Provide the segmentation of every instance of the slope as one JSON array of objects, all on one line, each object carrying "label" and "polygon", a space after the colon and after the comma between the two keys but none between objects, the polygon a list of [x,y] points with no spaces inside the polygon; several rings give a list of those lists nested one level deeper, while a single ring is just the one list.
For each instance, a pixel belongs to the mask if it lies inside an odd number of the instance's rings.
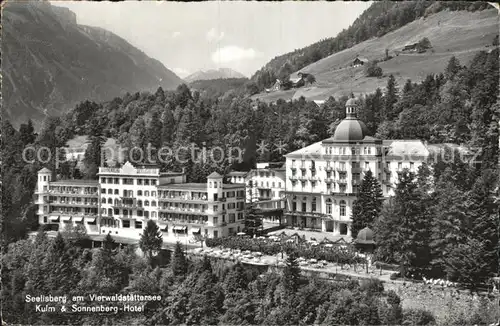
[{"label": "slope", "polygon": [[46,2],[36,2],[12,3],[8,2],[3,11],[2,41],[3,103],[4,116],[16,125],[30,118],[37,122],[43,119],[45,115],[60,115],[79,102],[86,99],[100,101],[111,99],[128,91],[133,92],[140,90],[153,90],[161,86],[168,89],[173,88],[183,82],[180,78],[162,65],[159,61],[152,59],[120,37],[101,28],[77,25],[75,14],[66,8],[55,7]]},{"label": "slope", "polygon": [[[301,96],[313,100],[322,100],[332,96],[337,97],[348,94],[352,91],[356,94],[373,92],[377,87],[384,88],[386,84],[386,78],[365,77],[363,67],[350,68],[351,63],[357,56],[364,57],[370,60],[383,60],[386,48],[393,58],[378,64],[382,69],[385,77],[392,73],[400,86],[409,78],[414,82],[422,80],[429,74],[443,72],[449,59],[453,56],[459,59],[462,65],[466,65],[479,51],[492,49],[491,45],[498,32],[499,24],[497,11],[493,9],[473,12],[463,11],[443,11],[425,18],[421,18],[381,37],[370,39],[304,67],[299,71],[313,74],[317,81],[313,86],[300,88],[291,95],[289,91],[278,92],[267,94],[258,94],[253,97],[268,102],[272,102],[282,94],[283,99],[297,99]],[[400,52],[405,45],[417,42],[424,37],[428,37],[434,49],[421,54]],[[298,71],[290,75],[294,78]]]}]

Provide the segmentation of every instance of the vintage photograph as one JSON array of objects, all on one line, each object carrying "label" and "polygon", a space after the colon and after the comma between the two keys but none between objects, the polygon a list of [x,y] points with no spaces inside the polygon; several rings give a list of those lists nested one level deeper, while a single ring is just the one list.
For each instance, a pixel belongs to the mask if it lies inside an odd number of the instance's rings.
[{"label": "vintage photograph", "polygon": [[459,1],[208,1],[196,2],[150,1],[95,2],[87,1],[8,1],[1,3],[1,315],[2,325],[500,325],[499,225],[500,191],[499,8],[498,3]]}]

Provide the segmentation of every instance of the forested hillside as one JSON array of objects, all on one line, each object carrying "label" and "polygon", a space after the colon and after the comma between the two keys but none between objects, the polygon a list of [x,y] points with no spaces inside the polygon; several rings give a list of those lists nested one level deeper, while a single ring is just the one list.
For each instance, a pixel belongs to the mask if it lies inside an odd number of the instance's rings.
[{"label": "forested hillside", "polygon": [[[251,79],[260,91],[274,83],[276,78],[285,79],[291,74],[314,62],[333,54],[349,48],[356,44],[360,43],[374,37],[379,37],[386,34],[422,17],[445,10],[464,10],[473,11],[491,9],[490,5],[485,2],[449,1],[438,2],[430,1],[377,1],[372,4],[349,28],[345,29],[336,36],[318,42],[301,49],[276,57],[253,75]],[[248,87],[253,90],[253,84],[249,82]]]},{"label": "forested hillside", "polygon": [[[149,142],[155,149],[166,145],[173,150],[194,144],[209,151],[217,146],[225,151],[224,158],[214,152],[216,157],[204,163],[184,152],[179,160],[171,157],[161,161],[162,169],[186,169],[190,182],[202,181],[213,170],[223,173],[232,169],[250,169],[257,161],[278,161],[283,159],[283,154],[324,139],[332,134],[337,122],[345,116],[344,104],[347,98],[330,98],[320,107],[302,98],[291,103],[280,100],[275,104],[253,103],[248,99],[231,94],[221,98],[201,97],[198,92],[191,92],[185,84],[172,91],[165,91],[160,88],[154,93],[147,92],[131,94],[102,103],[82,102],[63,117],[47,118],[37,136],[26,122],[18,131],[7,120],[3,120],[1,152],[3,159],[4,175],[2,187],[2,209],[10,224],[33,219],[31,200],[36,180],[36,171],[45,165],[54,171],[55,155],[46,163],[25,164],[21,155],[24,146],[46,147],[54,151],[76,135],[89,135],[91,143],[87,151],[83,175],[87,178],[94,178],[100,163],[100,149],[105,138],[115,138],[122,147],[146,149]],[[480,52],[466,68],[453,57],[448,64],[444,74],[430,75],[421,83],[408,82],[399,86],[391,75],[388,79],[385,92],[380,90],[362,97],[359,114],[373,134],[383,139],[418,138],[434,143],[462,143],[482,150],[477,158],[483,168],[495,168],[498,161],[498,122],[500,114],[497,98],[498,86],[498,48],[489,53]],[[60,166],[58,172],[64,177],[72,177],[72,165],[68,163]],[[4,235],[18,237],[15,230],[24,231],[12,225]],[[263,141],[266,150],[257,152]],[[233,148],[232,161],[226,154]]]}]

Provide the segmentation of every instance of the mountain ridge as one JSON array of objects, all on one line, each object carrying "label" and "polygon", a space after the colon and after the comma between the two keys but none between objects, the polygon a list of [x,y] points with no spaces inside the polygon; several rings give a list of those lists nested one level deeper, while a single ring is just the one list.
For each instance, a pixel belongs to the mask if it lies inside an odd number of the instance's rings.
[{"label": "mountain ridge", "polygon": [[3,13],[3,40],[2,44],[3,96],[2,110],[5,118],[17,125],[31,118],[37,127],[46,115],[59,116],[78,103],[85,100],[101,101],[110,100],[127,92],[154,91],[160,86],[165,89],[172,89],[182,83],[182,79],[157,60],[150,57],[121,37],[103,28],[77,24],[76,14],[67,8],[54,6],[47,2],[6,3]]},{"label": "mountain ridge", "polygon": [[188,83],[201,80],[213,80],[217,79],[236,78],[248,78],[241,73],[230,68],[220,68],[216,69],[200,70],[195,72],[184,78],[184,80]]}]

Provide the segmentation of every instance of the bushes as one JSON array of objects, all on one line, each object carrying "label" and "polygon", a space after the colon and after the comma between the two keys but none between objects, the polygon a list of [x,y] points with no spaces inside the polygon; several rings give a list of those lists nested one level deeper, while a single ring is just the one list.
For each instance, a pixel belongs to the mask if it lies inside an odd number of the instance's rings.
[{"label": "bushes", "polygon": [[390,275],[390,279],[392,280],[395,280],[400,277],[400,273],[393,273]]},{"label": "bushes", "polygon": [[382,68],[379,67],[375,61],[369,61],[365,66],[365,75],[368,77],[381,77],[383,74]]},{"label": "bushes", "polygon": [[434,315],[430,312],[426,310],[418,309],[409,309],[403,311],[403,325],[435,325],[436,321]]}]

